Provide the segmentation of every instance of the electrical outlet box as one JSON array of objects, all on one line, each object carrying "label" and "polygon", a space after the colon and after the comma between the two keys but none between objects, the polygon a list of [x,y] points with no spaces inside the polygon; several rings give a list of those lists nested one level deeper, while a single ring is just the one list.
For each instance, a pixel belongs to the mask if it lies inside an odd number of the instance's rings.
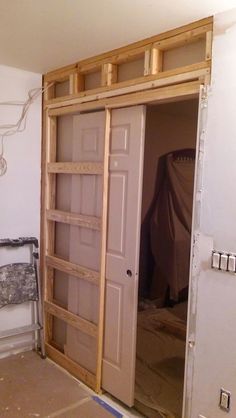
[{"label": "electrical outlet box", "polygon": [[220,400],[219,405],[221,409],[227,412],[229,412],[230,408],[231,394],[230,392],[225,390],[222,388],[220,392]]}]

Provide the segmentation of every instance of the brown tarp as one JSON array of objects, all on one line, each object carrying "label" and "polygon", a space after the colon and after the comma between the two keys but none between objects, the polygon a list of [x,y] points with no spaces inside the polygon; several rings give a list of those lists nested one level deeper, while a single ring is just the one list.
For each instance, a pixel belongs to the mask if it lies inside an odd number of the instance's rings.
[{"label": "brown tarp", "polygon": [[[146,234],[145,242],[146,250],[141,244],[141,253],[146,259],[140,270],[146,277],[146,280],[150,280],[147,276],[151,274],[151,281],[149,283],[148,296],[152,299],[165,299],[168,290],[170,299],[177,302],[181,294],[188,289],[191,233],[193,190],[195,158],[195,150],[180,150],[168,154],[162,157],[162,161],[159,163],[157,183],[155,195],[149,212],[142,228],[142,233]],[[153,265],[150,272],[150,264]]]}]

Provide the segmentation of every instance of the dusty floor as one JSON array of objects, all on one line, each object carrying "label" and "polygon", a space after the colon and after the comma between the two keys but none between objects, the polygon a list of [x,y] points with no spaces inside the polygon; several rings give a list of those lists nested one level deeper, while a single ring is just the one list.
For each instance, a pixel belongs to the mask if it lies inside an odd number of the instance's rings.
[{"label": "dusty floor", "polygon": [[135,407],[149,418],[180,418],[182,414],[182,405],[184,374],[185,350],[185,339],[177,335],[173,335],[173,329],[170,333],[160,329],[160,321],[167,321],[173,325],[176,324],[177,329],[186,323],[187,309],[187,304],[178,304],[174,308],[166,309],[148,309],[138,313],[137,344],[136,375],[135,400]]},{"label": "dusty floor", "polygon": [[118,418],[133,417],[133,413],[124,413],[121,408],[115,406],[103,396],[99,397],[62,370],[53,363],[48,360],[43,360],[35,353],[31,351],[6,358],[0,360],[0,418],[52,418],[56,417],[65,418]]}]

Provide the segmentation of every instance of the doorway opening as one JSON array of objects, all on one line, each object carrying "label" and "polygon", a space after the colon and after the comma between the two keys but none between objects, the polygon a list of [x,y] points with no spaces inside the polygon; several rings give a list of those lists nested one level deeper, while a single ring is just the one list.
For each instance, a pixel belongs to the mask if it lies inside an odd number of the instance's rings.
[{"label": "doorway opening", "polygon": [[147,106],[143,179],[141,229],[139,270],[139,286],[137,332],[135,395],[135,407],[144,415],[151,418],[180,418],[182,414],[187,316],[189,273],[194,177],[195,171],[195,157],[198,116],[198,98],[188,100]]}]

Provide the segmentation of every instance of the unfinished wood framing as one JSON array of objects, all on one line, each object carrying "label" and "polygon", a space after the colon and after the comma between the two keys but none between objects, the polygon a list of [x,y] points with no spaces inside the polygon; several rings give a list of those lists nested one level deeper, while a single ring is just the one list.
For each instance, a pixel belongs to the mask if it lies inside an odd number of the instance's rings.
[{"label": "unfinished wood framing", "polygon": [[107,109],[105,116],[105,127],[104,150],[104,162],[103,185],[103,190],[102,213],[102,224],[103,226],[101,244],[101,252],[100,275],[100,284],[99,307],[99,330],[97,350],[97,356],[96,379],[96,385],[95,389],[97,392],[100,390],[102,371],[103,342],[104,326],[104,316],[105,294],[106,256],[107,230],[108,199],[108,193],[109,171],[109,159],[110,137],[111,111]]},{"label": "unfinished wood framing", "polygon": [[86,370],[77,363],[69,358],[54,347],[50,344],[46,343],[46,351],[49,357],[58,364],[69,372],[74,376],[80,379],[88,386],[93,389],[95,388],[96,382],[96,377],[90,372]]},{"label": "unfinished wood framing", "polygon": [[[101,385],[101,368],[103,348],[103,330],[104,308],[106,241],[107,207],[108,181],[109,138],[110,134],[110,112],[108,109],[105,114],[106,120],[103,163],[91,162],[56,162],[57,150],[57,116],[50,116],[47,111],[46,120],[47,120],[46,139],[46,152],[44,164],[45,181],[44,222],[45,227],[44,232],[45,239],[44,250],[44,295],[45,327],[46,333],[45,335],[47,352],[49,356],[86,383],[98,392]],[[55,206],[56,198],[56,174],[65,174],[103,176],[103,197],[102,214],[101,218],[80,214],[58,210]],[[101,254],[100,271],[96,271],[65,260],[55,255],[55,223],[64,223],[102,232],[101,235]],[[57,302],[54,297],[54,289],[55,271],[59,271],[92,284],[98,287],[99,291],[99,320],[97,325],[66,309]],[[53,318],[56,318],[68,325],[93,338],[96,345],[96,353],[97,361],[96,372],[93,374],[86,369],[69,358],[65,353],[61,353],[58,344],[54,341],[53,332]]]},{"label": "unfinished wood framing", "polygon": [[103,173],[103,164],[99,163],[92,162],[80,163],[69,162],[65,163],[55,162],[57,163],[48,163],[47,167],[48,169],[48,173],[61,174],[78,174],[97,175],[102,175]]},{"label": "unfinished wood framing", "polygon": [[48,220],[60,222],[65,223],[72,225],[83,226],[81,227],[89,228],[97,230],[101,230],[101,222],[100,218],[78,214],[76,213],[66,212],[58,210],[47,210],[46,216],[47,215]]},{"label": "unfinished wood framing", "polygon": [[158,88],[175,85],[179,83],[204,79],[210,75],[211,61],[205,61],[195,64],[188,65],[174,70],[165,71],[165,73],[160,73],[143,77],[125,82],[121,82],[111,86],[97,89],[89,92],[85,92],[81,93],[76,96],[70,96],[57,98],[53,100],[45,102],[47,109],[59,108],[63,106],[69,106],[76,103],[86,103],[94,100],[99,101],[102,99],[125,95],[134,92],[141,91],[145,92],[154,88]]},{"label": "unfinished wood framing", "polygon": [[46,256],[46,264],[50,267],[69,274],[80,279],[82,279],[92,283],[96,285],[99,285],[99,281],[100,275],[95,271],[67,261],[60,258],[53,256],[50,255]]},{"label": "unfinished wood framing", "polygon": [[[111,114],[112,109],[122,107],[148,103],[171,101],[187,98],[196,97],[199,93],[200,84],[209,83],[211,70],[212,27],[213,22],[211,17],[197,22],[101,55],[87,59],[61,69],[49,73],[44,76],[45,87],[50,86],[44,95],[44,126],[42,162],[42,211],[41,234],[41,266],[44,277],[45,334],[47,354],[52,359],[99,393],[101,385],[103,343],[106,253],[107,232],[108,188],[109,174],[108,169]],[[105,120],[104,153],[103,163],[93,162],[60,162],[56,161],[57,149],[57,120],[58,116],[88,112],[105,108]],[[73,175],[89,175],[102,176],[103,183],[102,218],[56,209],[56,183],[58,174]],[[101,232],[101,248],[100,271],[95,271],[63,259],[55,254],[55,226],[56,222],[82,227]],[[89,282],[98,287],[99,291],[99,302],[98,325],[86,320],[59,305],[54,298],[54,287],[55,271],[59,271],[75,278]],[[96,345],[96,372],[92,373],[60,351],[59,347],[53,338],[53,317],[63,321],[93,338]],[[204,41],[205,51],[203,60],[174,69],[164,71],[164,55],[167,51],[200,41]],[[143,76],[120,82],[118,81],[119,65],[135,61],[141,57],[143,61]],[[98,88],[84,91],[86,74],[101,72],[101,83]],[[62,97],[55,97],[56,83],[69,82],[69,95]]]},{"label": "unfinished wood framing", "polygon": [[97,334],[97,326],[94,324],[74,314],[59,306],[54,303],[46,301],[44,303],[45,308],[45,312],[49,313],[51,315],[55,316],[70,325],[80,330],[86,334],[96,338]]},{"label": "unfinished wood framing", "polygon": [[[164,79],[170,76],[169,71],[164,71],[163,66],[163,62],[164,52],[186,46],[202,40],[205,44],[205,62],[211,60],[211,50],[213,19],[210,17],[162,34],[157,36],[152,37],[116,50],[87,59],[61,69],[46,74],[44,78],[46,87],[49,83],[58,83],[69,80],[69,95],[63,97],[64,100],[69,101],[73,98],[88,96],[126,87],[143,83],[150,79],[154,80],[160,78]],[[138,78],[122,82],[118,82],[118,77],[119,65],[129,62],[132,62],[143,57],[143,76]],[[85,91],[84,78],[87,74],[96,73],[101,72],[101,82],[98,88]],[[45,104],[60,103],[61,99],[53,96],[53,88],[50,88],[50,92],[46,98]],[[173,75],[180,73],[188,75],[189,70],[185,71],[184,66],[172,70]]]}]

